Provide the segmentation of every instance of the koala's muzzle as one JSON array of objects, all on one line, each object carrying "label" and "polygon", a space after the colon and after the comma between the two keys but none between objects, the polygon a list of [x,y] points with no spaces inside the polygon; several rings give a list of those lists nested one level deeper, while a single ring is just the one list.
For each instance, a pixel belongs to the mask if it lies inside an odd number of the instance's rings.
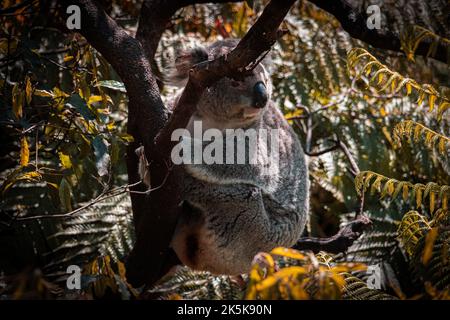
[{"label": "koala's muzzle", "polygon": [[266,87],[263,82],[260,81],[255,84],[253,88],[253,101],[252,106],[256,108],[264,108],[267,103],[268,99],[268,95],[267,92]]}]

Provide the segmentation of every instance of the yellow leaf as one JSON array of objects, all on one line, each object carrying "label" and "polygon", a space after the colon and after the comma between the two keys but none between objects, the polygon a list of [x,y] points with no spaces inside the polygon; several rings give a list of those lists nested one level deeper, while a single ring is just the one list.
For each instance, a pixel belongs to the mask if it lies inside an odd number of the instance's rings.
[{"label": "yellow leaf", "polygon": [[282,247],[277,247],[271,251],[271,254],[276,255],[278,255],[290,258],[299,260],[303,260],[305,259],[305,255],[296,250]]},{"label": "yellow leaf", "polygon": [[406,83],[406,87],[407,95],[410,95],[412,91],[412,87],[410,83]]},{"label": "yellow leaf", "polygon": [[437,95],[430,95],[429,98],[429,111],[432,111],[434,108],[435,101],[437,97],[435,96]]},{"label": "yellow leaf", "polygon": [[63,152],[62,152],[57,153],[59,154],[60,161],[62,165],[65,169],[69,169],[73,166],[72,165],[69,155],[64,154]]},{"label": "yellow leaf", "polygon": [[416,200],[416,207],[419,208],[420,208],[422,201],[422,189],[418,188],[415,190]]},{"label": "yellow leaf", "polygon": [[28,105],[30,104],[32,97],[32,88],[30,79],[27,75],[26,80],[26,85],[25,89],[26,95],[26,100]]},{"label": "yellow leaf", "polygon": [[51,187],[56,190],[58,190],[59,186],[55,183],[53,183],[46,181],[47,186]]},{"label": "yellow leaf", "polygon": [[434,192],[430,192],[429,197],[430,205],[429,203],[430,209],[430,213],[433,213],[435,206],[435,196],[436,196]]},{"label": "yellow leaf", "polygon": [[23,92],[21,92],[19,87],[17,83],[13,88],[12,93],[12,102],[13,112],[16,118],[17,119],[18,119],[22,118],[23,112]]},{"label": "yellow leaf", "polygon": [[123,140],[128,143],[130,143],[134,141],[134,137],[132,135],[125,133],[117,135]]},{"label": "yellow leaf", "polygon": [[432,256],[434,244],[438,234],[438,228],[436,227],[430,230],[426,236],[425,241],[425,246],[423,251],[422,262],[425,265],[427,265]]},{"label": "yellow leaf", "polygon": [[21,140],[20,162],[20,165],[23,167],[27,166],[29,162],[29,147],[28,142],[26,137],[24,135]]},{"label": "yellow leaf", "polygon": [[419,97],[417,101],[417,105],[418,103],[419,107],[422,103],[425,97],[425,92],[421,91],[419,95]]},{"label": "yellow leaf", "polygon": [[102,96],[98,95],[94,95],[90,96],[88,100],[88,104],[93,104],[91,103],[99,102],[103,100]]},{"label": "yellow leaf", "polygon": [[396,79],[394,78],[391,83],[391,92],[394,93],[397,85],[396,83],[397,83]]},{"label": "yellow leaf", "polygon": [[442,197],[441,202],[442,204],[441,205],[443,210],[447,210],[448,206],[448,196],[445,192]]},{"label": "yellow leaf", "polygon": [[406,201],[408,199],[409,195],[408,185],[406,184],[404,184],[403,187],[403,192],[402,197],[403,195],[403,200]]},{"label": "yellow leaf", "polygon": [[74,57],[70,55],[68,55],[64,57],[64,62],[66,62],[70,61],[74,59]]},{"label": "yellow leaf", "polygon": [[443,155],[445,154],[445,146],[446,142],[442,136],[439,140],[438,147],[439,153]]},{"label": "yellow leaf", "polygon": [[65,98],[69,97],[69,95],[63,91],[61,90],[57,87],[56,86],[53,90],[53,96],[55,99],[58,98]]},{"label": "yellow leaf", "polygon": [[53,97],[53,93],[49,91],[45,90],[38,89],[34,90],[34,95],[42,97]]},{"label": "yellow leaf", "polygon": [[109,132],[110,131],[111,131],[115,129],[115,124],[112,120],[111,122],[109,122],[106,126]]},{"label": "yellow leaf", "polygon": [[391,195],[393,194],[394,190],[394,183],[392,182],[388,182],[388,194]]},{"label": "yellow leaf", "polygon": [[229,23],[225,23],[224,26],[225,29],[228,34],[230,34],[232,31],[232,25]]}]

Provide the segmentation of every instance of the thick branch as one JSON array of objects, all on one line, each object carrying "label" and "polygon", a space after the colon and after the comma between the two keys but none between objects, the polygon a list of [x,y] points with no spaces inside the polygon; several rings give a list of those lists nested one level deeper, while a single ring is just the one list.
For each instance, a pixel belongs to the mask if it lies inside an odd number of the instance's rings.
[{"label": "thick branch", "polygon": [[[151,159],[152,172],[151,177],[154,186],[159,186],[165,181],[167,186],[152,193],[152,198],[141,194],[132,193],[131,197],[137,242],[130,256],[131,260],[129,271],[129,278],[133,281],[133,274],[148,273],[153,277],[148,281],[154,281],[162,267],[162,256],[171,238],[177,215],[171,213],[176,211],[177,205],[178,186],[176,181],[166,180],[168,166],[154,150],[153,139],[167,121],[167,114],[166,109],[162,102],[159,91],[148,60],[140,42],[129,35],[109,17],[95,1],[82,0],[74,1],[64,0],[64,5],[77,4],[81,10],[81,28],[80,33],[87,39],[89,43],[99,51],[117,72],[126,86],[129,102],[128,132],[136,139],[127,149],[127,163],[129,183],[133,184],[140,180],[137,170],[138,159],[134,151],[140,144],[144,144],[148,159]],[[145,191],[135,186],[131,191]],[[153,228],[148,232],[149,225]],[[61,9],[65,15],[65,8]]]},{"label": "thick branch", "polygon": [[[368,17],[364,12],[360,12],[345,0],[308,0],[312,3],[336,17],[341,24],[342,28],[354,38],[361,40],[377,48],[395,51],[402,52],[400,39],[398,35],[387,28],[377,29],[367,29],[367,21]],[[448,64],[448,47],[443,43],[439,43],[433,58]],[[427,56],[431,43],[429,39],[424,39],[419,45],[415,53],[416,55]]]},{"label": "thick branch", "polygon": [[260,17],[234,49],[228,55],[222,56],[214,60],[205,62],[196,66],[190,73],[188,82],[168,123],[156,138],[156,143],[158,151],[167,156],[170,154],[175,142],[170,141],[171,133],[176,129],[186,127],[190,117],[195,110],[197,103],[205,89],[216,81],[223,77],[231,77],[235,78],[240,76],[246,72],[245,68],[255,61],[264,53],[270,50],[272,46],[282,33],[278,29],[291,7],[295,2],[295,0],[286,0],[284,1],[271,1],[266,7]]}]

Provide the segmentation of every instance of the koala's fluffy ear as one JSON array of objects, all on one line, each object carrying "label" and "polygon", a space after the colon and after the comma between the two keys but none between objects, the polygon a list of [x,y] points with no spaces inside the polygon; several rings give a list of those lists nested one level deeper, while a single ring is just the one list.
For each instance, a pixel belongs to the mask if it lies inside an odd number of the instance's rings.
[{"label": "koala's fluffy ear", "polygon": [[190,69],[196,64],[208,60],[208,52],[206,48],[199,46],[192,49],[183,51],[178,54],[174,62],[171,67],[167,70],[166,76],[164,78],[165,83],[178,87],[182,87],[186,85]]}]

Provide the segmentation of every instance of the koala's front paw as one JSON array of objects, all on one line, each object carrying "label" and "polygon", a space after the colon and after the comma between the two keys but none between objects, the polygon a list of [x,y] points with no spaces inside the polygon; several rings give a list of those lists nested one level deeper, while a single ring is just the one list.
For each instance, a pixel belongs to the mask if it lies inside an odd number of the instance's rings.
[{"label": "koala's front paw", "polygon": [[151,186],[150,176],[149,165],[147,160],[145,156],[145,151],[143,145],[135,150],[135,152],[139,159],[138,169],[139,175],[141,179],[144,183],[146,185],[149,187]]}]

